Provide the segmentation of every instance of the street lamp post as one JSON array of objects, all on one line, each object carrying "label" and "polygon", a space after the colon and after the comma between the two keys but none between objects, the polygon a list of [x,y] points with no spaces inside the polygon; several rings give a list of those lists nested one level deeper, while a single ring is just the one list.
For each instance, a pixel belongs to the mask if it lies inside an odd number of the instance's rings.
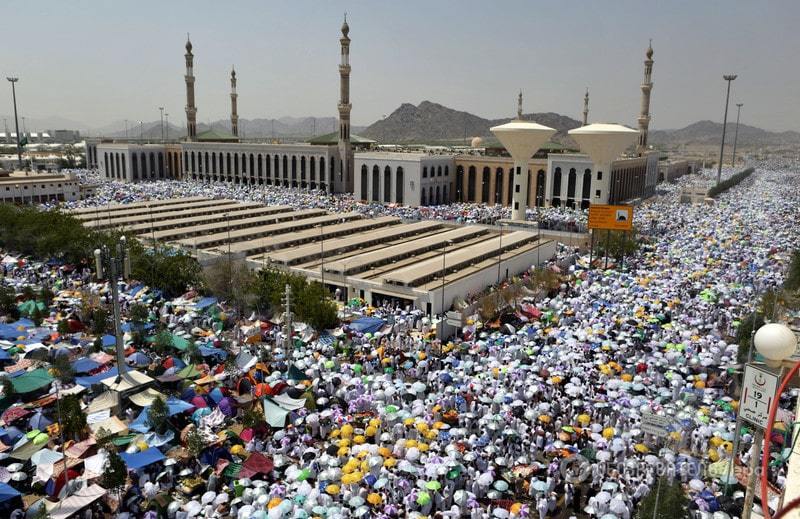
[{"label": "street lamp post", "polygon": [[143,143],[143,121],[140,120],[139,122],[140,128],[140,144]]},{"label": "street lamp post", "polygon": [[[758,462],[758,453],[761,448],[760,441],[763,437],[764,442],[761,460],[760,495],[762,506],[763,516],[767,519],[771,519],[768,503],[768,465],[770,461],[769,449],[777,410],[780,404],[780,396],[800,368],[800,362],[797,362],[783,378],[770,406],[766,429],[763,433],[757,428],[757,435],[761,437],[754,439],[751,469],[748,479],[747,492],[743,509],[742,519],[749,519],[751,515],[755,490],[756,473],[755,466]],[[766,364],[773,369],[782,366],[783,362],[795,353],[797,345],[797,339],[793,331],[784,325],[775,323],[770,323],[759,328],[754,337],[754,343],[757,350],[766,360]]]},{"label": "street lamp post", "polygon": [[125,128],[125,135],[126,143],[129,137],[128,128],[128,120],[126,119],[124,120]]},{"label": "street lamp post", "polygon": [[723,78],[727,83],[727,90],[725,107],[721,143],[717,176],[717,184],[719,184],[721,180],[721,173],[724,147],[726,131],[729,100],[730,94],[731,82],[737,78],[737,74],[731,74],[729,75],[724,75]]},{"label": "street lamp post", "polygon": [[23,167],[22,162],[21,151],[20,136],[18,118],[16,98],[15,91],[15,84],[19,79],[16,77],[7,77],[7,80],[11,83],[12,87],[12,95],[14,110],[14,115],[16,136],[16,140],[18,160],[18,167],[21,171]]},{"label": "street lamp post", "polygon": [[743,105],[743,103],[736,103],[737,109],[737,117],[736,121],[734,143],[732,157],[732,167],[735,167],[736,156],[736,152],[738,139],[738,133],[740,117],[741,108]]},{"label": "street lamp post", "polygon": [[165,127],[166,140],[169,141],[169,118],[168,120],[169,114],[167,113],[164,114],[166,122]]}]

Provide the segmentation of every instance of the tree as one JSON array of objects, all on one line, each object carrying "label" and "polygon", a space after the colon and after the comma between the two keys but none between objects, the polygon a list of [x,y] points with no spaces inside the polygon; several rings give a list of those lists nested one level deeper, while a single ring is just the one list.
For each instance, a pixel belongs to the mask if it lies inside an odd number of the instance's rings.
[{"label": "tree", "polygon": [[65,336],[69,334],[70,332],[70,328],[68,319],[61,319],[57,324],[57,330],[60,335]]},{"label": "tree", "polygon": [[63,428],[64,434],[74,440],[79,441],[85,431],[87,424],[87,418],[85,413],[81,407],[81,398],[77,395],[67,395],[60,399],[61,413],[61,421]]},{"label": "tree", "polygon": [[55,295],[51,289],[47,286],[43,286],[40,291],[39,296],[39,300],[43,302],[45,306],[51,306],[52,302]]},{"label": "tree", "polygon": [[202,435],[196,427],[192,427],[189,431],[187,435],[187,448],[193,457],[197,457],[202,451],[206,446],[205,441]]},{"label": "tree", "polygon": [[161,354],[165,354],[169,352],[173,346],[173,337],[171,333],[167,330],[163,329],[156,334],[154,338],[153,348],[156,353]]},{"label": "tree", "polygon": [[61,382],[66,383],[72,382],[74,379],[74,371],[67,355],[56,355],[53,361],[52,365],[57,377]]},{"label": "tree", "polygon": [[186,350],[186,355],[191,363],[196,364],[202,363],[203,358],[198,345],[194,342],[190,342]]},{"label": "tree", "polygon": [[113,434],[107,429],[103,427],[99,427],[95,435],[96,443],[100,448],[104,448],[110,444]]},{"label": "tree", "polygon": [[153,401],[148,410],[148,415],[147,424],[159,434],[163,434],[166,430],[168,423],[168,407],[165,400],[161,397],[157,397]]},{"label": "tree", "polygon": [[132,325],[132,334],[134,338],[134,341],[137,345],[141,343],[144,327],[148,320],[149,316],[149,311],[147,307],[139,302],[130,307],[128,314],[129,319]]},{"label": "tree", "polygon": [[127,467],[124,461],[117,452],[112,450],[109,454],[101,479],[101,486],[111,491],[121,493],[125,486],[127,478]]},{"label": "tree", "polygon": [[[675,481],[671,485],[668,479],[661,477],[659,484],[654,487],[640,503],[635,518],[640,519],[673,519],[682,517],[686,517],[686,511],[689,504],[689,501],[679,481]],[[658,492],[658,508],[654,514],[657,492]],[[660,484],[660,493],[657,489]]]},{"label": "tree", "polygon": [[792,256],[783,287],[787,290],[792,291],[800,290],[800,249],[793,251]]},{"label": "tree", "polygon": [[43,312],[36,303],[32,312],[31,313],[31,320],[37,327],[41,325],[45,316]]},{"label": "tree", "polygon": [[245,411],[242,417],[242,423],[243,427],[248,428],[254,428],[265,421],[263,415],[260,411],[260,407],[258,404]]},{"label": "tree", "polygon": [[17,320],[20,314],[15,299],[15,293],[12,289],[4,285],[0,285],[0,315],[6,316],[13,320]]},{"label": "tree", "polygon": [[26,300],[34,300],[35,298],[35,293],[32,286],[28,285],[25,285],[21,291],[22,298]]},{"label": "tree", "polygon": [[247,312],[257,300],[253,290],[256,278],[255,274],[250,270],[243,259],[233,258],[226,255],[220,257],[203,270],[203,278],[206,288],[220,299],[226,301],[239,312]]},{"label": "tree", "polygon": [[162,290],[167,297],[175,297],[185,292],[188,287],[202,285],[202,271],[198,262],[186,253],[172,248],[161,246],[156,249],[145,249],[139,241],[132,238],[128,242],[135,242],[135,246],[131,246],[132,268],[132,276],[150,286]]},{"label": "tree", "polygon": [[2,391],[4,397],[10,397],[14,393],[14,389],[12,381],[9,376],[4,376],[2,379]]},{"label": "tree", "polygon": [[105,333],[109,326],[108,319],[108,313],[105,309],[98,307],[92,311],[91,318],[91,329],[92,333],[96,336],[101,336]]},{"label": "tree", "polygon": [[608,252],[608,256],[620,262],[623,256],[630,256],[638,250],[640,241],[639,236],[635,228],[631,232],[617,231],[613,231],[599,232],[595,240],[595,257],[599,260]]}]

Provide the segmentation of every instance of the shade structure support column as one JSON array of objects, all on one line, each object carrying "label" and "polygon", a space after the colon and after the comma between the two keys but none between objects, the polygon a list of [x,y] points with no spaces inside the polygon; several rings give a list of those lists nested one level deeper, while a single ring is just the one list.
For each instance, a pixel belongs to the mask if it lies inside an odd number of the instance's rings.
[{"label": "shade structure support column", "polygon": [[513,172],[512,176],[514,188],[512,199],[512,209],[511,214],[512,220],[519,221],[524,221],[526,218],[528,185],[527,164],[527,160],[515,160]]}]

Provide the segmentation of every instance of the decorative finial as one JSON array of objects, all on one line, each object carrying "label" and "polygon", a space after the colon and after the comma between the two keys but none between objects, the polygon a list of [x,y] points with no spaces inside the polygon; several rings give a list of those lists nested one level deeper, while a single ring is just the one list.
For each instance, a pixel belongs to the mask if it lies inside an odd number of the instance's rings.
[{"label": "decorative finial", "polygon": [[586,89],[585,98],[588,99],[589,97],[589,90],[587,86]]},{"label": "decorative finial", "polygon": [[646,55],[648,59],[652,59],[653,54],[652,43],[652,39],[653,38],[649,39],[649,44],[648,48],[646,52]]},{"label": "decorative finial", "polygon": [[234,79],[236,78],[236,74],[234,65],[232,65],[231,74],[231,78]]},{"label": "decorative finial", "polygon": [[520,90],[518,96],[517,119],[522,120],[522,101],[523,97],[522,94],[522,90]]},{"label": "decorative finial", "polygon": [[347,23],[347,14],[345,11],[344,16],[344,22],[341,28],[341,31],[344,37],[348,37],[349,31],[349,27]]},{"label": "decorative finial", "polygon": [[187,41],[185,47],[187,51],[187,52],[191,53],[192,49],[192,44],[190,40],[190,36],[188,32],[187,33]]}]

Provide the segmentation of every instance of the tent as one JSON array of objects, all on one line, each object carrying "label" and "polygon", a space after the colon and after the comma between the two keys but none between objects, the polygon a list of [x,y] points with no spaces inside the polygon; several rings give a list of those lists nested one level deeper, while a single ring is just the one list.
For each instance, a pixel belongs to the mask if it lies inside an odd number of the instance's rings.
[{"label": "tent", "polygon": [[180,351],[185,351],[189,345],[189,341],[185,338],[181,336],[177,335],[172,335],[172,346]]},{"label": "tent", "polygon": [[364,317],[353,321],[349,325],[350,329],[363,334],[370,333],[374,333],[380,330],[384,324],[384,320],[379,318],[369,317]]},{"label": "tent", "polygon": [[111,416],[108,418],[98,422],[89,424],[91,431],[96,434],[102,427],[111,434],[118,434],[127,431],[128,427],[116,416]]},{"label": "tent", "polygon": [[98,384],[105,380],[109,378],[116,377],[118,374],[118,369],[116,366],[104,372],[89,376],[75,378],[75,382],[85,387],[90,387],[93,385]]},{"label": "tent", "polygon": [[198,371],[194,365],[189,365],[177,372],[175,375],[182,379],[195,378],[199,377],[202,374]]},{"label": "tent", "polygon": [[271,472],[274,467],[273,461],[259,452],[253,452],[244,463],[238,475],[239,478],[251,478],[255,475],[260,474],[265,475]]},{"label": "tent", "polygon": [[[166,400],[166,402],[168,409],[168,416],[172,416],[180,413],[186,411],[193,409],[195,406],[191,404],[175,398],[171,397]],[[143,408],[142,412],[137,417],[130,425],[130,429],[136,431],[144,433],[150,431],[150,426],[148,422],[149,418],[149,406]]]},{"label": "tent", "polygon": [[127,466],[128,470],[135,470],[163,460],[166,457],[157,449],[152,447],[137,453],[130,453],[124,452],[119,454]]},{"label": "tent", "polygon": [[289,411],[272,402],[271,400],[265,398],[263,402],[265,420],[271,427],[280,428],[284,428]]},{"label": "tent", "polygon": [[95,413],[116,407],[119,403],[119,397],[118,393],[108,390],[97,397],[91,402],[86,410],[87,415]]},{"label": "tent", "polygon": [[5,483],[0,483],[0,511],[2,511],[10,514],[11,511],[19,505],[21,506],[21,494],[13,487]]},{"label": "tent", "polygon": [[96,484],[79,489],[73,494],[63,500],[52,508],[49,513],[51,519],[65,519],[77,513],[82,509],[88,506],[105,495],[107,490]]},{"label": "tent", "polygon": [[96,369],[102,365],[100,363],[88,357],[84,357],[79,359],[72,362],[72,366],[73,370],[77,373],[87,373]]},{"label": "tent", "polygon": [[148,388],[135,394],[130,397],[130,401],[136,405],[141,407],[145,407],[150,406],[155,398],[159,398],[166,399],[166,396],[158,391],[152,388]]},{"label": "tent", "polygon": [[45,368],[38,368],[38,369],[25,373],[18,377],[12,379],[12,383],[15,393],[29,393],[40,389],[50,385],[53,380]]},{"label": "tent", "polygon": [[198,300],[194,305],[196,310],[200,311],[205,309],[217,303],[217,299],[213,297],[203,297]]},{"label": "tent", "polygon": [[203,346],[199,347],[200,354],[204,357],[212,357],[220,361],[224,361],[227,357],[228,353],[221,349],[212,347]]},{"label": "tent", "polygon": [[153,379],[143,373],[133,370],[128,370],[120,378],[119,383],[116,379],[106,379],[101,382],[114,391],[123,392],[149,383],[153,381]]}]

